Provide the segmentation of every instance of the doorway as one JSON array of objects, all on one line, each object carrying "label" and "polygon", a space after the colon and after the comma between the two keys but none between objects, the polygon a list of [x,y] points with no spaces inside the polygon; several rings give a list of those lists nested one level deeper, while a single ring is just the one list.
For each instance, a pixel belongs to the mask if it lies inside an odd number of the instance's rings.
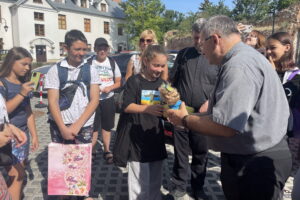
[{"label": "doorway", "polygon": [[47,60],[46,49],[46,45],[36,45],[36,61],[39,62],[46,62]]}]

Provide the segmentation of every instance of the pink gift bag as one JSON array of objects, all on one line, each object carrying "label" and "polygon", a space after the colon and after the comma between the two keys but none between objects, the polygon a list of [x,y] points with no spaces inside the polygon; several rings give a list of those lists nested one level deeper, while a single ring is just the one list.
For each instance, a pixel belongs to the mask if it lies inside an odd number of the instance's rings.
[{"label": "pink gift bag", "polygon": [[67,195],[84,196],[88,196],[91,184],[91,162],[92,144],[70,144],[50,143],[48,146],[48,195]]}]

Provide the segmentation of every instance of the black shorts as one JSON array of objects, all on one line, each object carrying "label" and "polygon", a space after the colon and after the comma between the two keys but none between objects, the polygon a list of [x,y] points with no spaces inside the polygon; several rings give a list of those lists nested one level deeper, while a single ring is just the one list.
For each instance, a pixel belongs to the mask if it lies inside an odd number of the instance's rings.
[{"label": "black shorts", "polygon": [[115,105],[114,96],[111,97],[107,99],[101,100],[96,110],[94,122],[94,132],[97,131],[99,131],[100,128],[105,130],[106,131],[111,131],[112,128],[114,128],[115,112]]}]

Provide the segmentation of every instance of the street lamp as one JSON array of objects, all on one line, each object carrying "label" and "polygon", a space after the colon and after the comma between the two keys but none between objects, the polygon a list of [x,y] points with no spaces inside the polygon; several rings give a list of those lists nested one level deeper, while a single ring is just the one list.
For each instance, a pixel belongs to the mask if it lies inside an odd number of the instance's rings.
[{"label": "street lamp", "polygon": [[4,22],[4,28],[5,32],[7,32],[9,27],[8,28],[7,22],[5,18],[0,18],[0,24],[2,24],[2,19]]}]

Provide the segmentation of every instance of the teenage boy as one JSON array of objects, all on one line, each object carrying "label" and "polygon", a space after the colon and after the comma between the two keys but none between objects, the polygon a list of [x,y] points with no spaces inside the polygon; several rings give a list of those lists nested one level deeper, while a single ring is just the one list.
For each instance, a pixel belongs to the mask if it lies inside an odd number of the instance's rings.
[{"label": "teenage boy", "polygon": [[101,90],[100,99],[100,103],[97,109],[94,123],[93,144],[95,144],[97,139],[99,129],[101,124],[101,129],[103,141],[104,152],[103,156],[108,165],[113,163],[113,155],[110,150],[111,130],[114,127],[115,109],[114,93],[113,91],[121,86],[121,74],[119,68],[117,64],[113,59],[108,57],[109,47],[107,40],[103,38],[96,38],[94,45],[94,51],[97,53],[92,62],[92,66],[97,69],[97,74],[100,81],[100,92]]},{"label": "teenage boy", "polygon": [[[84,59],[84,55],[86,54],[87,46],[87,40],[81,31],[77,30],[71,30],[65,34],[65,48],[67,52],[67,57],[60,62],[51,67],[46,76],[45,83],[45,88],[48,89],[48,100],[50,113],[49,117],[51,138],[53,142],[62,143],[91,143],[92,139],[94,116],[94,112],[98,105],[99,83],[95,68],[90,67],[90,73],[89,77],[90,85],[81,82],[75,92],[70,107],[66,109],[62,109],[59,104],[59,97],[63,89],[67,88],[73,84],[69,82],[78,80],[78,75],[82,72],[84,67],[89,67]],[[61,88],[62,85],[61,80],[61,74],[62,70],[67,70],[66,79],[66,84]],[[82,75],[83,79],[84,75]]]}]

